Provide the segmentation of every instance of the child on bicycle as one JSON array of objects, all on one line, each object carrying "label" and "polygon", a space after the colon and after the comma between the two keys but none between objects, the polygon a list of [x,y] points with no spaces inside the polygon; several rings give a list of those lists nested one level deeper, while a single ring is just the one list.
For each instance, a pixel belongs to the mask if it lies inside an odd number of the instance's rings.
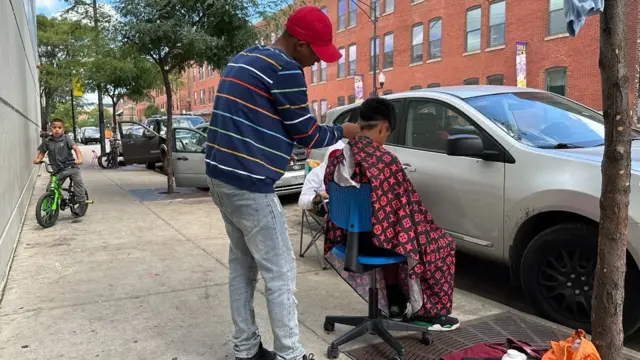
[{"label": "child on bicycle", "polygon": [[[33,161],[34,164],[38,164],[43,160],[44,156],[48,154],[49,162],[54,171],[58,174],[58,178],[61,184],[68,178],[71,178],[73,182],[73,191],[77,201],[80,205],[87,200],[85,194],[85,187],[80,170],[77,166],[83,163],[82,154],[79,148],[71,138],[64,133],[64,124],[63,120],[57,118],[52,120],[50,126],[51,132],[51,136],[44,138],[42,143],[38,148],[38,153],[36,157]],[[75,160],[73,154],[73,153],[75,153]]]}]

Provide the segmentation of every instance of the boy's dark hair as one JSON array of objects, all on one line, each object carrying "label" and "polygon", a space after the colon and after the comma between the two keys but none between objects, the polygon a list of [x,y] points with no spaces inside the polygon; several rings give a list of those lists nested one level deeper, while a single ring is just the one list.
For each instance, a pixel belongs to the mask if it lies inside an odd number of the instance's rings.
[{"label": "boy's dark hair", "polygon": [[61,123],[64,127],[64,121],[62,119],[58,118],[55,118],[51,120],[50,124],[57,123],[55,122]]},{"label": "boy's dark hair", "polygon": [[387,121],[391,132],[394,131],[396,124],[396,110],[394,105],[389,100],[378,97],[372,97],[365,100],[360,107],[359,115],[361,128],[364,130],[368,130],[376,127],[379,121]]}]

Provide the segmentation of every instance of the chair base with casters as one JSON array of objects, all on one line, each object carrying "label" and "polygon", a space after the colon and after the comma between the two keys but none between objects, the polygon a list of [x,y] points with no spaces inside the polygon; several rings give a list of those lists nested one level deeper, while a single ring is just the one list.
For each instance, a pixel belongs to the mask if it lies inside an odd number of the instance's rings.
[{"label": "chair base with casters", "polygon": [[[376,279],[380,266],[396,264],[407,260],[402,256],[375,257],[360,255],[357,262],[362,265],[358,272],[364,272],[369,271],[369,284],[373,286],[369,287],[368,316],[325,316],[324,330],[328,332],[334,332],[336,323],[355,327],[333,341],[327,349],[327,358],[332,359],[339,358],[339,347],[368,334],[373,334],[379,337],[394,350],[396,354],[391,360],[404,360],[405,353],[404,348],[390,333],[390,331],[415,332],[420,332],[422,337],[422,343],[429,346],[432,342],[427,327],[391,320],[384,316],[378,308],[378,300],[379,292]],[[335,256],[344,259],[346,252],[345,245],[338,245],[331,251]]]}]

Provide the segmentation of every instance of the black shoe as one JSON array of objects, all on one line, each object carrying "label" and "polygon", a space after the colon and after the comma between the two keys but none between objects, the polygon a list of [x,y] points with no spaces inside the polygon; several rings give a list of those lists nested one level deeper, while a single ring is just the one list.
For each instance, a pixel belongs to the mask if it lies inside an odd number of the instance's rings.
[{"label": "black shoe", "polygon": [[409,321],[414,324],[424,326],[429,330],[434,331],[449,331],[454,330],[458,328],[460,324],[458,319],[454,317],[448,316],[437,317],[431,318],[419,316],[413,316]]},{"label": "black shoe", "polygon": [[315,358],[314,359],[314,355],[315,354],[311,353],[307,355],[303,355],[303,356],[302,360],[314,360]]},{"label": "black shoe", "polygon": [[237,357],[234,359],[239,360],[276,360],[277,356],[275,352],[268,350],[263,347],[262,343],[261,342],[257,353],[251,357],[249,358],[245,358]]}]

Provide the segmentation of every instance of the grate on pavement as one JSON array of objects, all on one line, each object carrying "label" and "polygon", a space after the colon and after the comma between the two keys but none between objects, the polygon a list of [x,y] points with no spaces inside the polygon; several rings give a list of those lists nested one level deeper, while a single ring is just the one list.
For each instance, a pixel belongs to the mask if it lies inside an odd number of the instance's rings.
[{"label": "grate on pavement", "polygon": [[193,188],[175,188],[175,194],[166,194],[166,188],[143,188],[141,189],[132,189],[128,190],[129,194],[141,202],[161,201],[174,200],[195,199],[209,197],[209,192]]},{"label": "grate on pavement", "polygon": [[[445,355],[481,342],[505,342],[506,338],[511,338],[526,342],[536,348],[549,348],[549,342],[567,338],[570,333],[554,327],[532,320],[511,312],[506,311],[501,313],[483,317],[462,323],[459,329],[448,332],[431,332],[433,343],[428,346],[422,344],[418,335],[409,335],[398,338],[405,348],[405,360],[439,360]],[[384,342],[355,349],[345,352],[352,358],[358,360],[374,360],[391,359],[395,353]],[[625,359],[632,360],[632,356]]]}]

